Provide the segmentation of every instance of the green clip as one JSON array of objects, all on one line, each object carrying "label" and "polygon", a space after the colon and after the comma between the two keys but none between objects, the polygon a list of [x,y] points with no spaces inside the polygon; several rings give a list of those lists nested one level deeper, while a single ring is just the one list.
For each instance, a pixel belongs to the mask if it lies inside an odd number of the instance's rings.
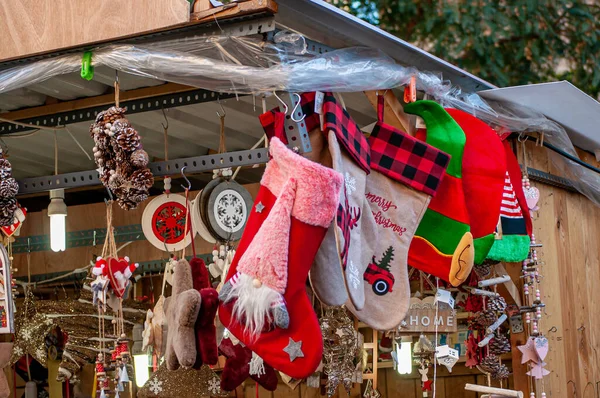
[{"label": "green clip", "polygon": [[85,51],[82,58],[81,72],[80,74],[83,79],[88,80],[88,81],[93,79],[94,75],[94,68],[92,65],[92,52],[90,51]]}]

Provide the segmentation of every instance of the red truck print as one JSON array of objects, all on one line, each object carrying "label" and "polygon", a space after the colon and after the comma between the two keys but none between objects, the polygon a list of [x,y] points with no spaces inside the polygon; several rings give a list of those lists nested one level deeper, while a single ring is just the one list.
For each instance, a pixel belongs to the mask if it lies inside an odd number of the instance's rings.
[{"label": "red truck print", "polygon": [[363,276],[363,279],[368,283],[372,285],[372,289],[375,294],[381,296],[386,294],[392,291],[395,280],[394,276],[390,271],[390,264],[393,259],[393,247],[390,245],[383,255],[381,261],[377,262],[374,255]]}]

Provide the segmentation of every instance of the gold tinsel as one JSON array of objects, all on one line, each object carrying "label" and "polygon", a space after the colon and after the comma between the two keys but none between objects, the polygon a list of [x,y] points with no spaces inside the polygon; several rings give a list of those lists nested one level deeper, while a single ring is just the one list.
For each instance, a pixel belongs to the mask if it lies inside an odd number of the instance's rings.
[{"label": "gold tinsel", "polygon": [[178,398],[182,397],[191,398],[201,398],[206,396],[217,397],[227,397],[228,394],[220,389],[220,380],[218,375],[207,365],[203,365],[200,370],[190,369],[181,369],[174,371],[169,371],[164,363],[159,368],[138,392],[136,397],[141,398],[157,397],[164,398]]},{"label": "gold tinsel", "polygon": [[357,332],[353,326],[353,322],[343,307],[325,307],[325,313],[320,320],[324,348],[323,353],[324,372],[327,376],[326,391],[328,396],[332,397],[335,393],[338,385],[342,384],[349,396],[352,385],[352,381],[355,371],[355,360],[357,352],[359,349],[357,342]]}]

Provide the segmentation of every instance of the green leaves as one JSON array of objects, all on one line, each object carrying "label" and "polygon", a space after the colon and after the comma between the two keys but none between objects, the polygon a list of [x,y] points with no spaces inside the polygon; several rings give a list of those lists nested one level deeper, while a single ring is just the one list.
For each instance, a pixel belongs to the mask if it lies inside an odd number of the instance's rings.
[{"label": "green leaves", "polygon": [[542,82],[568,77],[574,84],[595,97],[600,93],[600,10],[600,4],[583,0],[560,1],[550,0],[519,0],[515,1],[497,0],[328,0],[362,18],[403,39],[416,44],[445,59],[500,86]]}]

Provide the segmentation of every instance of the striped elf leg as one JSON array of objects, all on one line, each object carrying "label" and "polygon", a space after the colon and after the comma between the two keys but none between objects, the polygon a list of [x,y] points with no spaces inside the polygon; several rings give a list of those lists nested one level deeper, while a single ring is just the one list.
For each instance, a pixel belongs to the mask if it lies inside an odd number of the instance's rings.
[{"label": "striped elf leg", "polygon": [[462,181],[462,158],[466,140],[465,133],[449,114],[437,102],[424,100],[408,104],[404,107],[407,113],[418,115],[424,120],[427,128],[426,142],[431,145],[451,155],[450,162],[436,195],[432,199],[414,236],[409,251],[409,265],[440,278],[456,286],[462,284],[470,274],[474,260],[474,247],[465,200]]}]

